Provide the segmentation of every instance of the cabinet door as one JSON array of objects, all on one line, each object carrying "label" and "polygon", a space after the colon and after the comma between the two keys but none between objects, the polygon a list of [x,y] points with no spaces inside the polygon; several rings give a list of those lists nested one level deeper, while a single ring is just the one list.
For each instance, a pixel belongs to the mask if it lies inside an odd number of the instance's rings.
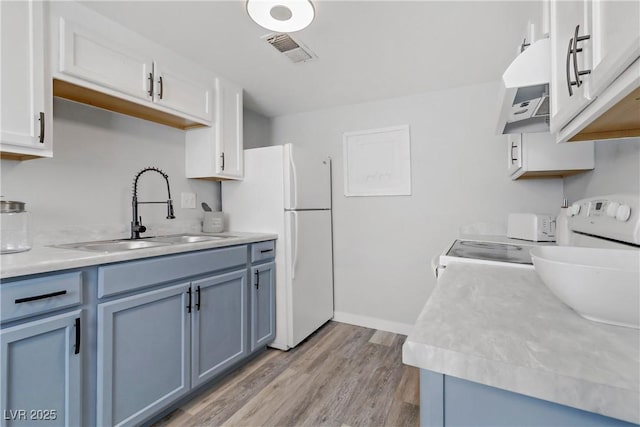
[{"label": "cabinet door", "polygon": [[195,386],[206,381],[247,354],[246,342],[247,328],[246,321],[247,317],[246,308],[247,289],[246,282],[247,270],[243,269],[233,272],[209,277],[192,283],[192,290],[195,299],[192,321],[192,384]]},{"label": "cabinet door", "polygon": [[2,367],[1,384],[1,404],[3,411],[0,426],[48,426],[52,425],[77,426],[81,424],[81,410],[83,402],[81,392],[81,335],[81,310],[49,317],[2,330],[0,334]]},{"label": "cabinet door", "polygon": [[97,406],[97,425],[136,425],[189,391],[189,358],[190,336],[189,331],[190,283],[184,283],[98,305]]},{"label": "cabinet door", "polygon": [[270,262],[265,264],[252,267],[251,271],[252,275],[252,288],[251,308],[252,312],[251,345],[251,351],[264,346],[271,342],[275,337],[275,262]]},{"label": "cabinet door", "polygon": [[594,142],[582,142],[578,144],[555,144],[555,136],[549,133],[532,133],[519,135],[509,135],[509,141],[513,150],[510,154],[515,161],[513,170],[509,169],[512,180],[528,178],[540,178],[559,177],[572,175],[581,171],[586,171],[594,168]]},{"label": "cabinet door", "polygon": [[217,78],[216,83],[214,125],[210,127],[197,129],[190,129],[186,132],[185,167],[185,173],[188,178],[201,178],[225,180],[229,179],[238,180],[243,178],[243,107],[242,88],[224,80]]},{"label": "cabinet door", "polygon": [[13,158],[30,157],[50,157],[52,153],[52,105],[51,86],[45,77],[45,65],[43,7],[43,2],[30,1],[10,2],[2,1],[0,5],[0,26],[1,30],[0,49],[2,68],[0,86],[0,122],[1,132],[0,147],[3,157]]},{"label": "cabinet door", "polygon": [[220,175],[227,178],[243,178],[243,93],[242,88],[225,80],[218,79],[217,92],[218,111],[217,118],[218,134],[217,143],[218,149],[217,170]]},{"label": "cabinet door", "polygon": [[592,95],[598,95],[635,60],[640,56],[640,1],[628,1],[594,0],[592,6],[592,29],[591,33],[593,48],[593,64],[592,71],[589,77]]},{"label": "cabinet door", "polygon": [[[563,127],[590,102],[589,81],[588,76],[580,76],[581,86],[570,84],[576,81],[573,57],[570,51],[573,47],[576,27],[579,26],[578,32],[580,36],[590,33],[590,0],[569,1],[553,0],[550,5],[551,70],[550,93],[550,128],[551,133],[555,133]],[[577,53],[575,59],[579,71],[591,69],[592,65],[592,44],[590,39],[578,43],[578,47],[583,50]]]},{"label": "cabinet door", "polygon": [[184,73],[165,64],[154,62],[155,91],[154,102],[182,113],[202,119],[209,123],[213,122],[213,87],[204,82],[198,82],[196,79],[190,78]]},{"label": "cabinet door", "polygon": [[93,31],[77,23],[64,18],[60,18],[60,46],[59,71],[64,74],[104,87],[144,100],[151,100],[153,93],[152,89],[153,79],[153,61],[143,53],[128,49],[120,44],[111,40],[108,36],[97,31]]},{"label": "cabinet door", "polygon": [[522,168],[523,164],[522,153],[522,134],[509,134],[507,137],[508,143],[507,162],[508,174],[511,176]]}]

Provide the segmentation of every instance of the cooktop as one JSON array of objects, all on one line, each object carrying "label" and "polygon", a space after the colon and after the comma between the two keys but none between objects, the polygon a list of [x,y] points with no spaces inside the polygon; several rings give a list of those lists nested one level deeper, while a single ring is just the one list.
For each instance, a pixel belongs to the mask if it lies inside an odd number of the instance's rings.
[{"label": "cooktop", "polygon": [[476,241],[456,240],[452,246],[446,254],[448,256],[481,260],[502,262],[533,265],[529,251],[531,247],[527,245],[519,245],[503,243]]}]

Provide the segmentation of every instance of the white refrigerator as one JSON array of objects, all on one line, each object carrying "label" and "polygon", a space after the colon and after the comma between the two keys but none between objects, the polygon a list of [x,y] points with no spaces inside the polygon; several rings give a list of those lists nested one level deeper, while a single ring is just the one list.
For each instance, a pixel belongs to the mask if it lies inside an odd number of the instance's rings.
[{"label": "white refrigerator", "polygon": [[331,177],[331,160],[291,144],[244,150],[244,166],[245,176],[243,181],[224,181],[221,186],[222,206],[229,230],[277,233],[279,237],[276,244],[276,337],[271,346],[283,350],[294,347],[333,317],[333,269],[332,246]]}]

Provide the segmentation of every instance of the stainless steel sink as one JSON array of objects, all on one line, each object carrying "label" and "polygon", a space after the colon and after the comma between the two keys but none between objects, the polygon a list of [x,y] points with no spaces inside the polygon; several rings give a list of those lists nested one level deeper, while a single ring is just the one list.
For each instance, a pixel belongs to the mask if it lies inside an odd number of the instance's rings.
[{"label": "stainless steel sink", "polygon": [[226,238],[232,236],[216,236],[194,235],[171,235],[167,236],[161,236],[146,238],[145,241],[161,242],[173,244],[188,243],[193,243],[209,241],[218,240]]},{"label": "stainless steel sink", "polygon": [[66,249],[72,249],[102,252],[117,252],[154,247],[171,245],[170,243],[149,241],[145,240],[111,240],[109,241],[104,241],[84,242],[58,245],[54,245],[54,247]]},{"label": "stainless steel sink", "polygon": [[129,239],[125,239],[101,241],[83,242],[57,245],[53,245],[53,247],[68,249],[82,250],[100,252],[118,252],[155,247],[162,246],[168,246],[176,244],[185,244],[219,240],[234,237],[229,235],[199,235],[186,234],[182,235],[171,235],[151,237],[133,240]]}]

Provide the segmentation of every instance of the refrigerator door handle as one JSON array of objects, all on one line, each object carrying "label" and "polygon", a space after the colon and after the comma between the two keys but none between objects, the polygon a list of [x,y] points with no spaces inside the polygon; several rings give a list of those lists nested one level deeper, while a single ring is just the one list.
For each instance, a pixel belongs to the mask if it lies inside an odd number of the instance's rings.
[{"label": "refrigerator door handle", "polygon": [[289,165],[291,172],[290,196],[290,208],[294,209],[298,208],[297,203],[297,177],[296,166],[293,157],[292,153],[290,151],[289,160]]},{"label": "refrigerator door handle", "polygon": [[292,245],[292,272],[291,270],[292,279],[295,278],[295,274],[297,262],[298,242],[298,213],[294,211],[291,211],[293,224],[292,229],[292,237],[291,241]]}]

